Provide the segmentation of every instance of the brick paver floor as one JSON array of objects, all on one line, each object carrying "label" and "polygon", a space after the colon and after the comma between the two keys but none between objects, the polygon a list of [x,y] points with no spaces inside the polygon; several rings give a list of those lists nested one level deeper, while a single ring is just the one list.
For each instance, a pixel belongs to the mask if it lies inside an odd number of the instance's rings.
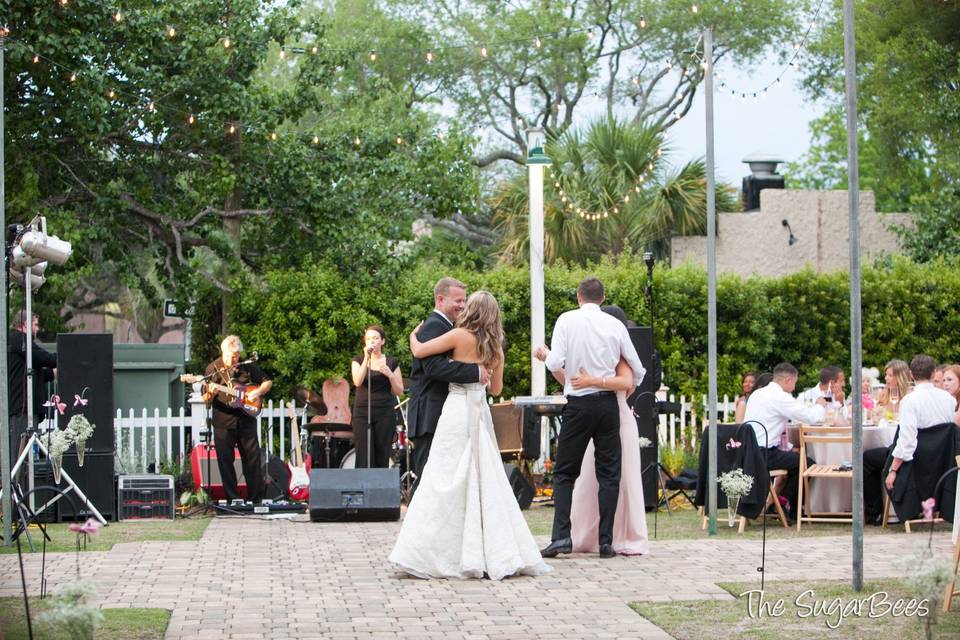
[{"label": "brick paver floor", "polygon": [[[629,609],[628,602],[732,598],[715,583],[725,581],[758,582],[760,540],[694,540],[652,541],[650,555],[602,560],[593,555],[576,554],[549,561],[556,571],[544,576],[507,579],[501,582],[421,580],[401,576],[385,562],[398,530],[399,523],[311,523],[303,516],[294,521],[220,518],[211,523],[200,542],[149,542],[118,544],[110,551],[82,554],[82,577],[95,579],[102,607],[158,607],[173,610],[166,637],[171,640],[242,638],[302,639],[485,638],[631,638],[666,639],[670,636]],[[851,578],[850,538],[821,537],[767,541],[767,580]],[[927,534],[868,536],[864,561],[866,579],[898,575],[913,546],[926,543]],[[75,577],[76,566],[73,552],[48,555],[47,578],[52,588]],[[16,555],[0,556],[0,596],[18,595],[20,586]],[[29,589],[35,594],[39,589],[40,555],[26,557]],[[951,544],[948,532],[934,535],[934,549],[941,557],[950,558]]]}]

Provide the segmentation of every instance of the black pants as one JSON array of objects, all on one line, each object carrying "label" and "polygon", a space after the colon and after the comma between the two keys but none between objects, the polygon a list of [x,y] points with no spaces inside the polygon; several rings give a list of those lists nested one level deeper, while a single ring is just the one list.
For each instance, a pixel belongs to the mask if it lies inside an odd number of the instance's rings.
[{"label": "black pants", "polygon": [[[392,406],[384,408],[373,407],[372,418],[370,426],[373,432],[372,445],[372,463],[368,466],[376,468],[388,468],[396,427],[396,413]],[[368,426],[365,410],[358,415],[355,412],[352,427],[356,452],[356,468],[367,468],[367,436]]]},{"label": "black pants", "polygon": [[887,447],[869,449],[863,453],[863,485],[865,518],[867,522],[874,521],[882,516],[883,510],[883,500],[885,493],[883,471],[889,452]]},{"label": "black pants", "polygon": [[562,415],[562,424],[557,443],[556,462],[553,475],[555,510],[552,537],[554,541],[569,538],[571,529],[570,514],[574,484],[579,475],[585,451],[590,440],[594,440],[596,471],[599,486],[598,493],[599,515],[599,544],[612,544],[613,523],[618,501],[621,466],[621,447],[618,403],[614,392],[602,392],[586,396],[568,396]]},{"label": "black pants", "polygon": [[264,493],[263,472],[260,465],[260,448],[258,443],[256,421],[240,419],[236,428],[214,428],[214,441],[218,466],[227,500],[240,499],[234,465],[234,447],[239,448],[243,473],[247,487],[247,499],[254,502],[262,500]]},{"label": "black pants", "polygon": [[[784,486],[779,495],[786,496],[791,508],[787,516],[794,521],[801,512],[802,506],[797,504],[798,492],[798,481],[800,462],[799,451],[783,451],[776,447],[771,447],[766,452],[768,470],[778,469],[788,471]],[[815,464],[813,459],[807,456],[807,466]]]},{"label": "black pants", "polygon": [[416,491],[429,455],[434,433],[430,432],[411,439],[414,445],[412,454],[413,469],[416,475],[416,480],[412,490]]}]

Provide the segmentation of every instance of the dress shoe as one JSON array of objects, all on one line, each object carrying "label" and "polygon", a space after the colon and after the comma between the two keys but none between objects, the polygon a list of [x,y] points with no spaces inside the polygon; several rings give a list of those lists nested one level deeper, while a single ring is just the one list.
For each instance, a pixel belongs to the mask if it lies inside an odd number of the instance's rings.
[{"label": "dress shoe", "polygon": [[547,558],[555,557],[559,554],[568,554],[572,552],[572,540],[569,538],[562,539],[553,541],[541,551],[541,556]]},{"label": "dress shoe", "polygon": [[600,545],[599,552],[599,556],[602,558],[610,558],[614,557],[618,554],[610,544],[604,544]]}]

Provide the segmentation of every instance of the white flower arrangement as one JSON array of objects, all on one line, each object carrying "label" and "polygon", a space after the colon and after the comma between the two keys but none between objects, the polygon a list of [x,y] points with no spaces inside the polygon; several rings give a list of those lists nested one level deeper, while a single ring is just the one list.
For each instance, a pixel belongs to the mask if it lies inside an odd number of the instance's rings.
[{"label": "white flower arrangement", "polygon": [[78,413],[71,417],[66,430],[71,433],[75,442],[84,442],[90,438],[94,432],[95,426],[83,415]]},{"label": "white flower arrangement", "polygon": [[652,442],[651,440],[645,437],[640,437],[639,440],[639,444],[640,448],[647,448],[651,447],[653,443]]},{"label": "white flower arrangement", "polygon": [[47,444],[48,452],[50,456],[59,460],[63,455],[74,443],[73,432],[65,430],[55,429],[48,436]]},{"label": "white flower arrangement", "polygon": [[738,468],[721,475],[718,479],[722,489],[728,498],[732,499],[741,497],[747,494],[751,490],[754,481],[753,477],[744,474],[742,468]]}]

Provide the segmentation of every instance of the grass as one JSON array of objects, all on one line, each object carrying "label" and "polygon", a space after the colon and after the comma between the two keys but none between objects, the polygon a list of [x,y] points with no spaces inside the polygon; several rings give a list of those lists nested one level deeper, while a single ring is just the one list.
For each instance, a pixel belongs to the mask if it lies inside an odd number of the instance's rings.
[{"label": "grass", "polygon": [[[154,520],[111,522],[95,535],[88,538],[85,549],[81,544],[81,551],[108,551],[117,543],[148,541],[199,540],[213,517],[196,516],[191,518],[172,520]],[[76,551],[77,534],[68,530],[69,522],[46,525],[51,541],[47,542],[47,552]],[[43,537],[39,529],[31,526],[30,531],[38,552],[41,548]],[[4,547],[0,543],[0,553],[16,553],[16,545]],[[26,552],[30,550],[25,538],[21,538],[21,545]]]},{"label": "grass", "polygon": [[[708,531],[701,529],[702,519],[695,509],[672,504],[673,512],[668,514],[664,508],[656,516],[656,539],[661,540],[710,538]],[[827,523],[804,524],[800,532],[794,527],[786,529],[775,519],[767,519],[767,539],[800,538],[838,535],[849,536],[851,532],[851,524]],[[717,515],[716,539],[760,539],[763,533],[760,520],[750,521],[743,534],[737,534],[737,526],[731,527],[727,525],[726,509],[720,509]],[[534,535],[550,535],[553,521],[553,506],[535,503],[531,508],[523,512]],[[890,525],[885,529],[869,526],[864,528],[864,536],[903,534],[905,528],[901,525]],[[654,539],[655,513],[647,512],[648,535],[650,540]],[[949,523],[937,523],[934,531],[951,531],[953,526]],[[914,536],[929,531],[928,526],[914,526]]]},{"label": "grass", "polygon": [[[784,608],[779,616],[770,615],[770,608],[763,617],[756,617],[756,594],[751,618],[748,597],[739,595],[758,586],[736,583],[720,584],[737,599],[730,601],[691,601],[660,603],[631,603],[632,608],[678,640],[697,640],[710,637],[745,638],[753,640],[808,640],[812,638],[869,638],[873,640],[909,640],[925,638],[925,619],[917,615],[918,598],[900,580],[883,580],[865,584],[863,592],[855,593],[847,583],[830,581],[808,582],[767,582],[763,600],[773,605],[782,598]],[[853,602],[881,592],[886,592],[886,602],[891,605],[899,599],[905,604],[914,598],[913,615],[891,615],[891,609],[881,604],[881,596],[877,595],[875,613],[887,613],[870,617],[868,604],[858,616],[853,613]],[[960,638],[960,613],[939,614],[939,603],[935,606],[928,602],[927,609],[934,609],[938,622],[934,625],[932,638]],[[837,611],[844,608],[850,613],[841,618]],[[823,603],[819,611],[814,610],[815,602]]]},{"label": "grass", "polygon": [[[170,618],[170,611],[163,609],[127,608],[100,609],[104,619],[95,633],[96,640],[153,640],[163,638]],[[22,598],[0,598],[0,638],[7,640],[22,640],[28,638]],[[70,640],[68,635],[43,626],[37,620],[39,614],[48,609],[52,602],[50,598],[42,600],[38,598],[30,598],[30,608],[33,625],[34,637],[49,640]]]}]

